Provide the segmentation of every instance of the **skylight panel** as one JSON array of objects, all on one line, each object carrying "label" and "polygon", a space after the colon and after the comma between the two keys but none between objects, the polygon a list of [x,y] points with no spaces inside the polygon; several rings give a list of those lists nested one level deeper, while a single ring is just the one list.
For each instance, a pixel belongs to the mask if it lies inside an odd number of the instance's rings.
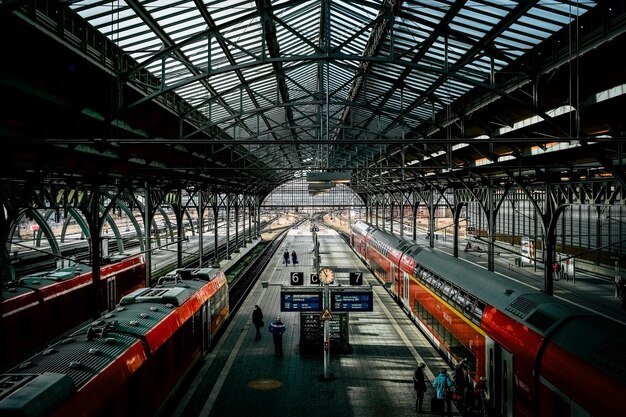
[{"label": "skylight panel", "polygon": [[[188,7],[182,8],[170,7],[162,9],[155,10],[150,13],[153,18],[158,21],[160,25],[164,26],[185,21],[189,19],[197,19],[202,20],[199,16],[198,10],[196,8],[193,3]],[[147,8],[149,12],[152,8]]]},{"label": "skylight panel", "polygon": [[241,1],[226,0],[224,1],[216,1],[209,5],[205,5],[207,10],[217,26],[229,25],[228,23],[250,14],[251,16],[258,15],[255,2],[243,0]]},{"label": "skylight panel", "polygon": [[123,39],[118,42],[118,46],[119,46],[128,52],[130,48],[141,51],[145,51],[148,50],[152,52],[157,52],[161,48],[162,44],[150,31],[146,33],[138,34],[133,37],[127,37]]},{"label": "skylight panel", "polygon": [[596,5],[596,2],[582,0],[580,1],[561,2],[542,0],[537,6],[532,9],[531,14],[535,14],[544,18],[566,25],[574,18],[583,14]]},{"label": "skylight panel", "polygon": [[484,37],[486,32],[491,29],[488,26],[472,22],[460,20],[455,19],[455,21],[450,23],[450,29],[457,31],[465,35],[475,39],[480,39]]},{"label": "skylight panel", "polygon": [[[131,9],[127,9],[119,12],[109,13],[111,14],[100,15],[91,19],[87,19],[93,26],[102,31],[109,30],[113,30],[114,27],[118,29],[121,27],[123,28],[131,24],[133,19],[136,21],[141,21],[135,15]],[[81,16],[84,18],[86,16]]]}]

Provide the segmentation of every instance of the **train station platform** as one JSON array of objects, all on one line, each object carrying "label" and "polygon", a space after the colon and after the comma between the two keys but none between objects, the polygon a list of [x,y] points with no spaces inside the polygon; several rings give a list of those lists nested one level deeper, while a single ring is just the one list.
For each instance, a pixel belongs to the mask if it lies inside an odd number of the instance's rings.
[{"label": "train station platform", "polygon": [[[332,230],[321,227],[318,233],[322,266],[330,266],[335,270],[336,284],[347,285],[349,271],[363,271],[365,282],[371,284],[374,304],[372,312],[349,312],[349,352],[331,352],[325,374],[323,350],[303,352],[300,348],[300,312],[280,312],[280,286],[289,286],[291,273],[303,271],[305,277],[314,272],[312,235],[308,223],[290,232],[240,310],[233,318],[229,327],[205,362],[183,397],[171,402],[176,404],[161,415],[214,417],[221,416],[279,417],[304,416],[362,417],[373,416],[416,416],[412,378],[417,362],[426,362],[425,376],[430,383],[440,369],[447,366],[434,349],[338,234]],[[282,357],[275,357],[273,342],[267,326],[278,314],[286,326]],[[256,341],[251,316],[255,303],[262,308],[265,324],[261,339]],[[283,265],[282,258],[283,250],[295,250],[299,259],[299,265]],[[430,399],[436,392],[430,387],[425,396],[425,409],[429,415]],[[461,415],[455,408],[452,415]]]}]

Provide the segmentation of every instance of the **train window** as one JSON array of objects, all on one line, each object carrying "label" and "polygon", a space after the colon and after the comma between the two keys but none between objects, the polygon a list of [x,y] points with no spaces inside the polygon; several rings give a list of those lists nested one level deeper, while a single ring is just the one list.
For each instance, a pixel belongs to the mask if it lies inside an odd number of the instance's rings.
[{"label": "train window", "polygon": [[455,286],[453,286],[451,290],[450,296],[450,300],[454,300],[456,296],[458,293],[458,288]]},{"label": "train window", "polygon": [[457,296],[456,301],[458,307],[462,309],[462,307],[463,309],[465,304],[466,292],[462,290],[461,290]]},{"label": "train window", "polygon": [[472,313],[474,306],[476,300],[474,296],[470,295],[468,295],[465,303],[464,314],[470,316]]},{"label": "train window", "polygon": [[476,324],[480,324],[485,307],[485,303],[480,300],[477,300],[476,306],[473,312],[472,319],[472,321],[476,323]]},{"label": "train window", "polygon": [[425,282],[432,285],[433,283],[434,276],[429,272],[427,271],[423,271],[423,274]]},{"label": "train window", "polygon": [[433,285],[435,286],[435,290],[440,291],[443,285],[446,281],[442,278],[437,276],[434,278],[439,280]]},{"label": "train window", "polygon": [[446,281],[443,286],[442,291],[443,296],[444,296],[447,300],[450,295],[452,288],[452,286]]}]

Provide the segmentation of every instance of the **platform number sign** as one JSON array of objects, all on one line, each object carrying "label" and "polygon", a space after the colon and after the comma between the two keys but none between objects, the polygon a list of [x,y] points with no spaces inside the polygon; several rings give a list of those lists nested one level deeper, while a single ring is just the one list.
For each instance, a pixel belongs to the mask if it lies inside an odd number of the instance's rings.
[{"label": "platform number sign", "polygon": [[349,281],[350,285],[362,285],[363,283],[363,273],[361,272],[350,272],[349,277]]},{"label": "platform number sign", "polygon": [[310,274],[310,284],[317,285],[321,284],[320,283],[320,280],[318,274]]},{"label": "platform number sign", "polygon": [[303,285],[304,275],[304,273],[302,272],[292,272],[291,275],[291,285]]}]

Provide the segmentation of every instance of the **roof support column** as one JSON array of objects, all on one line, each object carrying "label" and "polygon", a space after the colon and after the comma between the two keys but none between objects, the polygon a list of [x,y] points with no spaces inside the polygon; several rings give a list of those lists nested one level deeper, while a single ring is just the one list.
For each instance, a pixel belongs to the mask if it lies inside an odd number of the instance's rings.
[{"label": "roof support column", "polygon": [[553,202],[551,198],[550,187],[550,183],[546,180],[545,189],[545,202],[544,213],[542,216],[543,228],[545,233],[544,248],[544,292],[549,295],[553,295],[553,286],[554,272],[552,266],[555,256],[556,236],[555,232],[556,226],[556,221],[553,226],[551,221],[557,217],[553,216],[554,209]]},{"label": "roof support column", "polygon": [[494,185],[492,180],[490,180],[488,188],[487,198],[488,216],[488,241],[487,262],[487,266],[488,270],[493,272],[495,269],[495,239],[496,229],[495,222],[497,209],[494,206]]},{"label": "roof support column", "polygon": [[242,205],[241,205],[243,210],[242,215],[242,242],[241,247],[243,248],[247,247],[246,238],[246,214],[247,202],[245,196],[244,196],[242,201]]},{"label": "roof support column", "polygon": [[216,192],[211,196],[212,200],[211,205],[212,206],[214,226],[214,255],[213,260],[212,267],[219,268],[218,249],[218,209],[219,211],[218,204],[218,196]]},{"label": "roof support column", "polygon": [[100,245],[101,243],[100,236],[103,220],[99,215],[100,203],[100,194],[99,185],[96,181],[92,188],[90,198],[85,204],[80,203],[80,208],[87,221],[89,228],[89,232],[92,274],[92,294],[90,302],[91,303],[92,317],[95,320],[100,317],[100,276],[101,256]]},{"label": "roof support column", "polygon": [[436,219],[435,214],[435,204],[434,199],[435,187],[431,185],[431,189],[428,192],[427,204],[429,213],[428,234],[429,241],[429,245],[432,249],[434,246],[434,242],[435,234],[434,236],[435,228],[435,223]]},{"label": "roof support column", "polygon": [[391,199],[390,204],[390,231],[393,235],[394,229],[394,213],[395,205],[393,199]]},{"label": "roof support column", "polygon": [[201,188],[198,194],[198,250],[198,264],[201,269],[203,267],[204,247],[204,213],[205,209],[204,200],[204,192]]},{"label": "roof support column", "polygon": [[231,207],[230,200],[230,193],[225,196],[226,201],[225,202],[225,208],[226,214],[225,212],[226,230],[226,252],[225,257],[226,261],[231,259],[230,252],[230,211]]},{"label": "roof support column", "polygon": [[170,203],[176,219],[177,237],[176,245],[177,249],[177,267],[182,269],[183,265],[183,241],[185,238],[185,232],[183,224],[183,216],[184,208],[182,204],[181,193],[182,195],[181,189],[179,189],[175,192],[174,201]]},{"label": "roof support column", "polygon": [[[454,229],[453,240],[453,256],[458,258],[459,252],[459,237],[460,225],[459,227],[460,220],[460,216],[462,212],[464,205],[463,203],[458,203],[455,201],[453,212],[453,225]],[[456,192],[454,197],[456,201]]]},{"label": "roof support column", "polygon": [[234,253],[238,253],[240,252],[239,247],[240,247],[239,232],[239,211],[240,213],[239,204],[239,196],[236,196],[234,200],[235,216],[234,214],[235,220],[235,248]]},{"label": "roof support column", "polygon": [[417,197],[418,194],[415,192],[413,192],[412,214],[412,238],[415,242],[417,239],[417,213],[419,204],[419,200]]},{"label": "roof support column", "polygon": [[152,255],[151,247],[152,249],[151,232],[151,226],[154,216],[153,210],[151,202],[151,196],[150,187],[147,181],[145,182],[144,197],[145,201],[144,212],[144,223],[145,245],[146,274],[145,282],[146,286],[150,285],[151,272],[152,266]]}]

